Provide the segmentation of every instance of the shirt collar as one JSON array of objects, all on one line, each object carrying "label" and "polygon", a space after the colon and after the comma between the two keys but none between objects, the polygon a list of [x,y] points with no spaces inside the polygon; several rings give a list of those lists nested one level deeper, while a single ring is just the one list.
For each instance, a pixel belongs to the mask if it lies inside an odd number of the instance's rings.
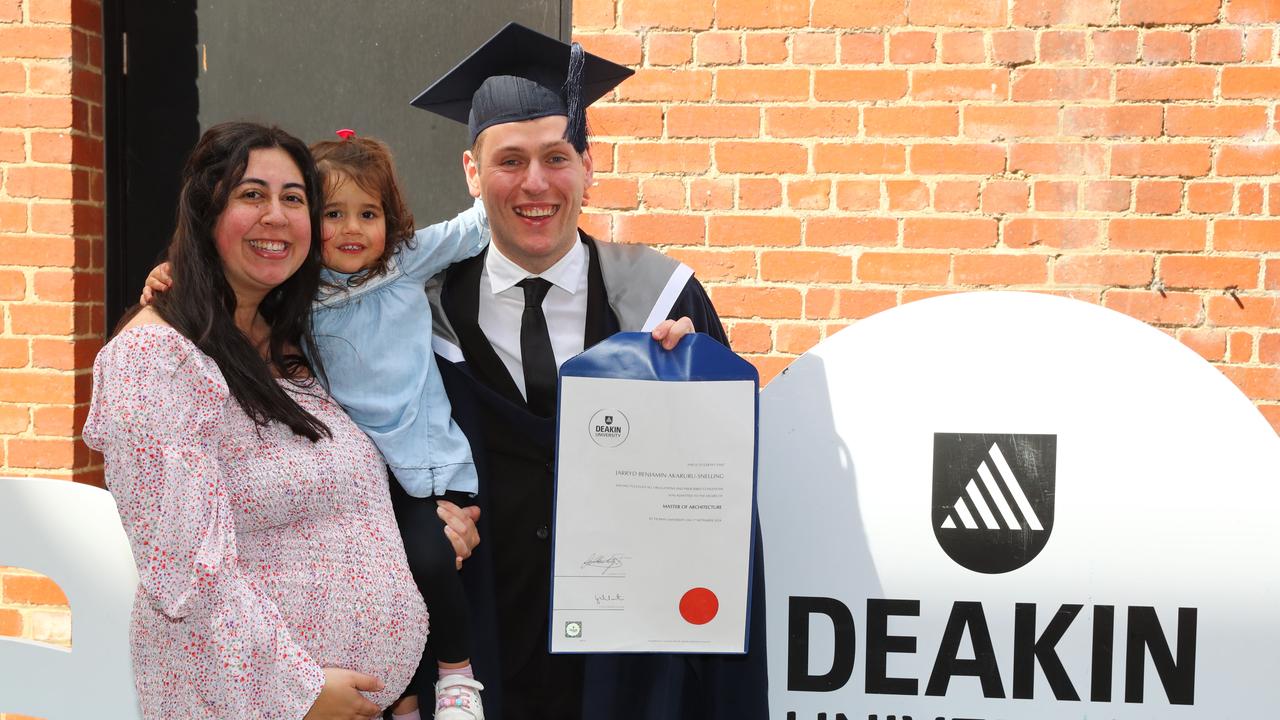
[{"label": "shirt collar", "polygon": [[[586,270],[586,254],[581,241],[575,241],[569,251],[551,267],[536,276],[546,280],[570,294],[575,294],[581,285],[580,280]],[[485,260],[485,269],[487,273],[491,292],[497,294],[514,287],[520,281],[533,275],[502,254],[495,243],[490,243]]]}]

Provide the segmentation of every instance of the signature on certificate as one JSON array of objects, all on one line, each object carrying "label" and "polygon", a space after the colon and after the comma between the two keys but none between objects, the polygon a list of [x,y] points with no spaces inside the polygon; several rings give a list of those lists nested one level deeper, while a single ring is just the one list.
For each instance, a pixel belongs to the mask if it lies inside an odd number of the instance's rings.
[{"label": "signature on certificate", "polygon": [[611,605],[626,602],[622,593],[608,593],[606,594],[599,594],[595,595],[595,602],[597,606],[606,604]]},{"label": "signature on certificate", "polygon": [[613,571],[622,567],[625,556],[619,553],[611,554],[604,554],[594,553],[589,555],[587,559],[582,562],[581,567],[585,569],[599,570],[601,575],[606,575]]}]

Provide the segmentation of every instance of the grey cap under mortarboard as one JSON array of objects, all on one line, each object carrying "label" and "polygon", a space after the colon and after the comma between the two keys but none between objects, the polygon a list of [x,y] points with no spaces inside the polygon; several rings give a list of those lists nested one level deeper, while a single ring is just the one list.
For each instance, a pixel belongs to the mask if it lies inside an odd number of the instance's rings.
[{"label": "grey cap under mortarboard", "polygon": [[468,125],[471,143],[485,129],[493,125],[559,115],[569,117],[566,138],[580,152],[586,149],[585,108],[634,73],[630,69],[583,51],[577,43],[570,45],[513,22],[507,25],[413,100],[411,105]]}]

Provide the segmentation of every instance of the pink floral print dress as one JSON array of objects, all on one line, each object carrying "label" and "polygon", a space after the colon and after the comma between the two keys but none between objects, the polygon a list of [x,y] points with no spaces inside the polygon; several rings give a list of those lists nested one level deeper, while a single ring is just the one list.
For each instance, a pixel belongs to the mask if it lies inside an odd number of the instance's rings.
[{"label": "pink floral print dress", "polygon": [[327,425],[334,436],[314,443],[278,423],[258,428],[238,406],[213,360],[170,326],[155,324],[128,329],[105,346],[94,364],[94,394],[83,436],[88,445],[104,453],[106,482],[116,500],[141,578],[132,618],[132,653],[141,707],[145,718],[301,719],[323,687],[322,667],[352,669],[381,679],[387,687],[369,698],[384,707],[400,696],[419,662],[427,634],[427,611],[409,572],[389,497],[385,467],[377,450],[318,385],[306,390],[283,384],[301,405]]}]

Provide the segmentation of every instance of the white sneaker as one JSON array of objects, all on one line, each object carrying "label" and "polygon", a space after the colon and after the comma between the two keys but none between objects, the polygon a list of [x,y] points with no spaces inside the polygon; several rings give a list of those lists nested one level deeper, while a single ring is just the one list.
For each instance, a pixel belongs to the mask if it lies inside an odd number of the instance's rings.
[{"label": "white sneaker", "polygon": [[484,686],[473,678],[455,674],[446,676],[440,679],[435,686],[436,700],[434,720],[485,720],[480,694]]}]

